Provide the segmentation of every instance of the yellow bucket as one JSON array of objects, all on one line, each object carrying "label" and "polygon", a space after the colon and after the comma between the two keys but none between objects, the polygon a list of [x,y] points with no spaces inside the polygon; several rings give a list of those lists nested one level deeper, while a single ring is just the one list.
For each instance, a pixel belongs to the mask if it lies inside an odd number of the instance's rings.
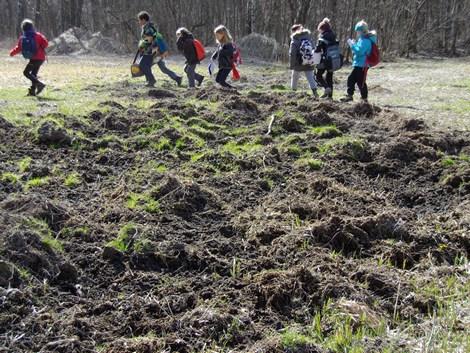
[{"label": "yellow bucket", "polygon": [[132,64],[131,67],[131,73],[132,77],[140,77],[144,75],[139,65],[137,64]]}]

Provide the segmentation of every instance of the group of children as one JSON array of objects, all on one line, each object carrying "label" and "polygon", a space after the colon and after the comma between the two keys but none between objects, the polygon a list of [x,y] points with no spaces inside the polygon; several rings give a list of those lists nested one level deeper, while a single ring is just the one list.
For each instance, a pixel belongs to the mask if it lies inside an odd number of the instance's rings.
[{"label": "group of children", "polygon": [[[164,62],[164,58],[168,56],[168,48],[161,35],[157,30],[154,24],[150,21],[150,17],[147,12],[143,11],[138,14],[139,23],[142,29],[141,38],[139,45],[140,56],[139,59],[139,66],[146,78],[147,86],[152,87],[155,85],[156,81],[151,69],[155,60],[161,71],[172,79],[181,87],[182,81],[182,77],[167,68]],[[191,32],[186,27],[181,27],[176,32],[176,45],[178,49],[186,59],[184,70],[188,79],[188,86],[193,89],[196,85],[200,87],[205,77],[196,72],[197,65],[205,58],[205,52],[201,56],[200,50],[204,50]],[[236,52],[231,34],[225,26],[218,26],[214,31],[218,47],[211,57],[211,63],[217,59],[219,70],[215,79],[218,84],[225,88],[234,88],[227,82],[227,78],[234,68],[234,62],[233,58]]]},{"label": "group of children", "polygon": [[[319,33],[318,40],[314,42],[311,32],[302,25],[298,24],[291,27],[291,40],[289,52],[289,64],[292,71],[291,88],[296,91],[301,73],[305,74],[313,94],[314,99],[332,99],[334,84],[333,77],[335,71],[341,68],[343,59],[340,53],[339,43],[333,30],[329,18],[324,18],[317,27]],[[161,71],[181,86],[183,78],[168,68],[165,61],[168,54],[168,47],[162,36],[151,21],[148,13],[143,11],[138,14],[138,20],[142,30],[138,53],[139,59],[138,65],[147,82],[147,86],[154,87],[156,80],[152,72],[152,67],[155,63]],[[368,90],[366,82],[368,67],[375,65],[370,63],[369,58],[376,48],[377,37],[375,31],[369,31],[366,21],[361,21],[355,25],[357,40],[348,39],[348,44],[353,54],[352,71],[348,78],[347,85],[347,94],[340,100],[345,102],[353,100],[353,96],[357,85],[364,101],[368,100]],[[34,96],[42,92],[46,86],[38,78],[38,72],[46,57],[45,51],[48,45],[46,37],[35,30],[33,22],[25,19],[22,24],[23,33],[18,41],[17,46],[10,51],[11,56],[21,53],[29,62],[24,71],[24,75],[33,83],[27,95]],[[232,71],[236,71],[235,62],[238,53],[229,30],[222,25],[215,28],[214,33],[218,46],[216,50],[211,57],[209,72],[212,76],[214,62],[218,61],[218,70],[215,80],[221,87],[230,89],[234,88],[226,81]],[[176,46],[186,59],[184,70],[186,74],[189,88],[201,86],[204,80],[204,76],[196,72],[197,66],[205,58],[205,51],[201,44],[187,28],[181,27],[176,32]],[[320,98],[317,90],[319,85],[324,88],[324,93]]]},{"label": "group of children", "polygon": [[[310,31],[299,24],[292,26],[291,30],[290,59],[290,67],[292,71],[291,88],[296,91],[300,73],[304,73],[315,98],[332,99],[334,82],[333,77],[335,71],[342,67],[343,61],[339,48],[339,43],[333,30],[329,18],[324,18],[317,27],[319,33],[318,40],[315,45]],[[377,39],[375,31],[369,31],[366,21],[359,21],[355,27],[357,40],[349,39],[348,44],[353,54],[352,71],[348,78],[347,85],[347,94],[339,100],[345,102],[352,101],[356,86],[360,89],[362,101],[368,101],[368,90],[366,80],[369,67],[375,65],[378,57],[374,58],[373,62],[369,60],[371,54],[379,55],[373,50],[376,45]],[[318,85],[324,88],[324,93],[320,98],[317,90]],[[318,60],[314,59],[318,54]]]}]

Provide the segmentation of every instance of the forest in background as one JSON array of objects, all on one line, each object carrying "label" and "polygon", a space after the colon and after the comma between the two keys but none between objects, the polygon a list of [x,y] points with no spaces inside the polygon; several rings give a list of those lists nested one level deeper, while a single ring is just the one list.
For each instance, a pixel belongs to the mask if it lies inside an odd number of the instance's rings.
[{"label": "forest in background", "polygon": [[26,17],[32,19],[37,23],[37,28],[51,38],[72,27],[80,27],[109,36],[122,43],[130,51],[134,49],[139,32],[136,15],[142,9],[150,12],[160,31],[172,42],[173,34],[178,27],[185,26],[189,28],[208,45],[213,41],[212,30],[215,26],[222,23],[229,27],[237,39],[252,33],[260,33],[275,39],[281,46],[289,42],[289,28],[294,23],[302,23],[310,28],[315,29],[319,21],[328,16],[332,21],[340,39],[344,40],[353,35],[352,28],[355,22],[361,19],[366,19],[372,28],[378,30],[381,49],[386,54],[407,56],[421,52],[452,56],[468,54],[470,50],[470,28],[467,21],[470,16],[470,0],[317,0],[157,0],[61,0],[0,0],[0,35],[4,38],[18,37],[21,20]]}]

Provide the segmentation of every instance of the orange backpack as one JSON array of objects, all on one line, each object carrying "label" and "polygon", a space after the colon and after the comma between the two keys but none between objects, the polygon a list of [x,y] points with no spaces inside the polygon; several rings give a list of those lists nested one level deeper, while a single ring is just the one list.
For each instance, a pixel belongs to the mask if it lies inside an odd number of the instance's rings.
[{"label": "orange backpack", "polygon": [[196,52],[197,57],[199,61],[203,61],[205,59],[206,55],[206,51],[203,45],[199,40],[195,39],[194,40],[194,45]]}]

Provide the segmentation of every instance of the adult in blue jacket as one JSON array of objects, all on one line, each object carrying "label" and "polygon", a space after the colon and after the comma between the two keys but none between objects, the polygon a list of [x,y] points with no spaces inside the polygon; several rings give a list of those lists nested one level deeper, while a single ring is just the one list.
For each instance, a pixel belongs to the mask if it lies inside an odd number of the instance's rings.
[{"label": "adult in blue jacket", "polygon": [[353,55],[352,71],[348,78],[347,88],[347,95],[340,100],[346,102],[352,101],[356,86],[357,85],[360,91],[362,100],[367,102],[368,98],[368,89],[366,81],[367,73],[369,67],[367,63],[367,57],[372,53],[372,47],[377,41],[377,36],[375,31],[369,31],[368,25],[365,21],[361,21],[356,24],[355,29],[357,36],[357,42],[351,39],[347,40]]}]

